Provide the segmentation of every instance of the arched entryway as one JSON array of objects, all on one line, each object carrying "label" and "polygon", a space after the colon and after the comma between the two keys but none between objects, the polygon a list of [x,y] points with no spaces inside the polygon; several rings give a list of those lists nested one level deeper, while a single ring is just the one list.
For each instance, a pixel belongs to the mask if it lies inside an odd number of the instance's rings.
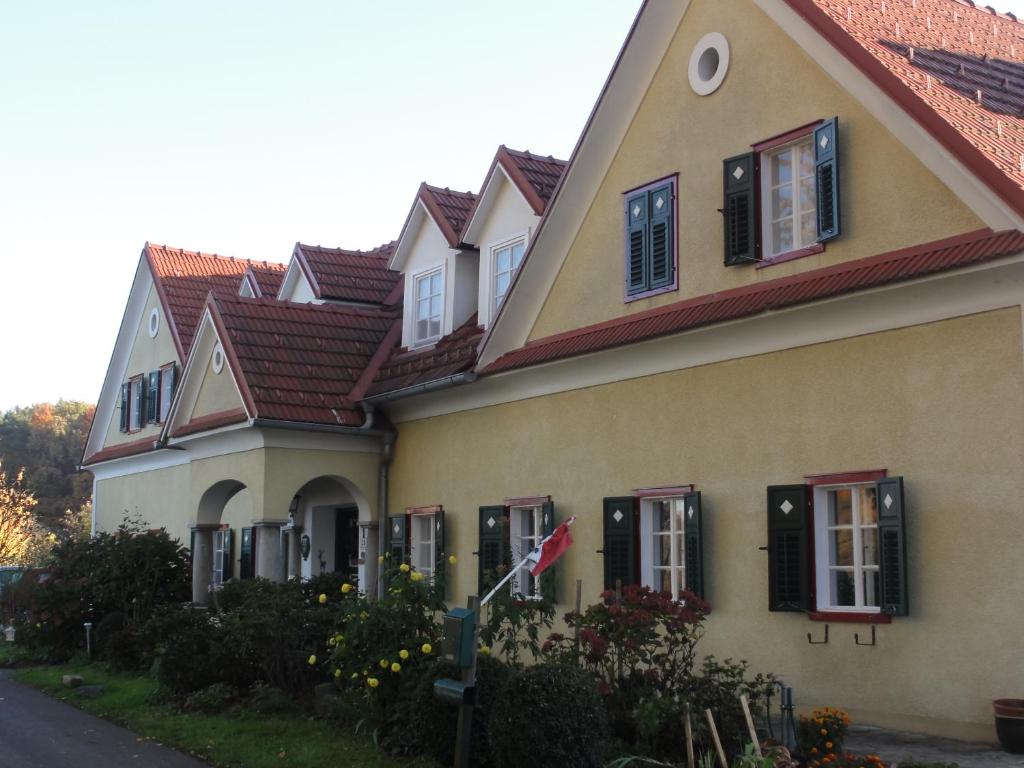
[{"label": "arched entryway", "polygon": [[[225,519],[229,517],[249,518],[251,514],[246,485],[238,480],[224,480],[216,483],[206,490],[200,498],[196,514],[196,520],[191,533],[193,601],[198,604],[208,604],[210,589],[233,577],[234,566],[235,531]],[[237,507],[238,511],[233,514],[225,513],[230,507]]]}]

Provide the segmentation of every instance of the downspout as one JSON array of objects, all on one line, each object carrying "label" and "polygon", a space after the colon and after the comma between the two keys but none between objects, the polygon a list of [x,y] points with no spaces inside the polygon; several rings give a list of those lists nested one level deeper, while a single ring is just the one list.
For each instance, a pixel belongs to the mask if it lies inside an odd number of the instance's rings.
[{"label": "downspout", "polygon": [[[377,570],[377,599],[381,599],[384,594],[384,572],[385,568],[384,557],[387,551],[388,511],[389,467],[393,457],[393,448],[397,433],[391,429],[382,433],[383,443],[381,448],[378,479],[378,549]],[[363,428],[369,429],[373,423],[374,417],[374,406],[364,401],[361,405],[366,415],[366,421]]]}]

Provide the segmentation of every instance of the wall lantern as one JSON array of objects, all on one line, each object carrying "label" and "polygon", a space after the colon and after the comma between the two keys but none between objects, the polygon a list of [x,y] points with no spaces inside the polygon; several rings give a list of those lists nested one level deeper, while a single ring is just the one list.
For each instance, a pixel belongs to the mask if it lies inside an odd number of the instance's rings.
[{"label": "wall lantern", "polygon": [[290,521],[293,527],[296,523],[295,517],[299,508],[301,500],[301,495],[296,494],[291,501],[288,510]]},{"label": "wall lantern", "polygon": [[300,541],[301,555],[303,560],[308,560],[311,549],[311,542],[308,534],[302,534]]}]

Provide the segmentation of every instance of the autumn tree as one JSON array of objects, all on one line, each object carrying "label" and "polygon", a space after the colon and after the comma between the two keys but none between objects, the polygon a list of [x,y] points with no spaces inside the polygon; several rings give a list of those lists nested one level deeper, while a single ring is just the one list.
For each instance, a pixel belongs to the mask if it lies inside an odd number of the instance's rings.
[{"label": "autumn tree", "polygon": [[33,511],[37,501],[23,486],[23,473],[19,472],[13,479],[9,480],[2,464],[0,464],[0,565],[17,565],[24,564],[40,532]]}]

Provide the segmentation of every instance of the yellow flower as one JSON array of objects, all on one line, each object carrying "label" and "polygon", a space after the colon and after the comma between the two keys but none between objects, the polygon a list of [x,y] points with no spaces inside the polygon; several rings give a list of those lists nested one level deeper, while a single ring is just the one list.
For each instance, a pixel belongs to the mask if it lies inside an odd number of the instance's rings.
[{"label": "yellow flower", "polygon": [[334,637],[330,637],[328,641],[328,645],[332,647],[336,645],[336,640]]},{"label": "yellow flower", "polygon": [[390,668],[393,673],[397,673],[401,671],[401,664],[397,662],[395,662],[390,665]]},{"label": "yellow flower", "polygon": [[402,660],[405,660],[409,658],[409,653],[407,650],[403,649],[399,651],[399,655]]},{"label": "yellow flower", "polygon": [[402,563],[399,569],[402,573],[406,573],[410,571],[410,567],[407,563]]},{"label": "yellow flower", "polygon": [[363,620],[367,619],[369,615],[367,612],[363,611],[359,614],[360,619]]},{"label": "yellow flower", "polygon": [[352,584],[346,582],[342,585],[340,589],[341,593],[346,594],[352,591],[353,587]]},{"label": "yellow flower", "polygon": [[817,754],[818,752],[818,748],[816,747],[812,747],[810,751],[811,751],[812,754]]},{"label": "yellow flower", "polygon": [[378,564],[382,564],[384,561],[384,557],[383,555],[379,555],[377,559]]},{"label": "yellow flower", "polygon": [[327,598],[326,594],[321,593],[318,598],[318,602],[321,604],[325,604],[327,602]]},{"label": "yellow flower", "polygon": [[379,664],[380,668],[385,669],[389,666],[389,661],[386,659],[380,659]]},{"label": "yellow flower", "polygon": [[310,655],[309,659],[308,660],[308,664],[312,666],[316,664],[317,660],[317,659],[316,655]]},{"label": "yellow flower", "polygon": [[831,749],[833,745],[834,744],[830,741],[826,741],[825,743],[825,747],[828,749]]},{"label": "yellow flower", "polygon": [[430,654],[432,651],[432,647],[430,643],[424,643],[421,647],[421,652],[424,654]]},{"label": "yellow flower", "polygon": [[351,679],[357,679],[359,675],[358,674],[357,672],[353,672],[351,676]]},{"label": "yellow flower", "polygon": [[490,651],[490,648],[486,645],[481,645],[479,648],[479,652],[480,654],[485,656],[489,655]]},{"label": "yellow flower", "polygon": [[828,732],[827,731],[824,727],[820,730],[820,734],[824,736],[825,734],[826,736]]},{"label": "yellow flower", "polygon": [[334,677],[339,679],[342,673],[340,669],[335,669],[334,673]]},{"label": "yellow flower", "polygon": [[448,561],[451,565],[455,565],[457,563],[457,559],[455,555],[454,554],[449,556]]},{"label": "yellow flower", "polygon": [[377,688],[379,684],[378,678],[373,677],[369,677],[367,680],[367,684],[372,688]]},{"label": "yellow flower", "polygon": [[420,582],[423,578],[423,574],[419,572],[413,572],[410,577],[411,581],[416,582]]}]

